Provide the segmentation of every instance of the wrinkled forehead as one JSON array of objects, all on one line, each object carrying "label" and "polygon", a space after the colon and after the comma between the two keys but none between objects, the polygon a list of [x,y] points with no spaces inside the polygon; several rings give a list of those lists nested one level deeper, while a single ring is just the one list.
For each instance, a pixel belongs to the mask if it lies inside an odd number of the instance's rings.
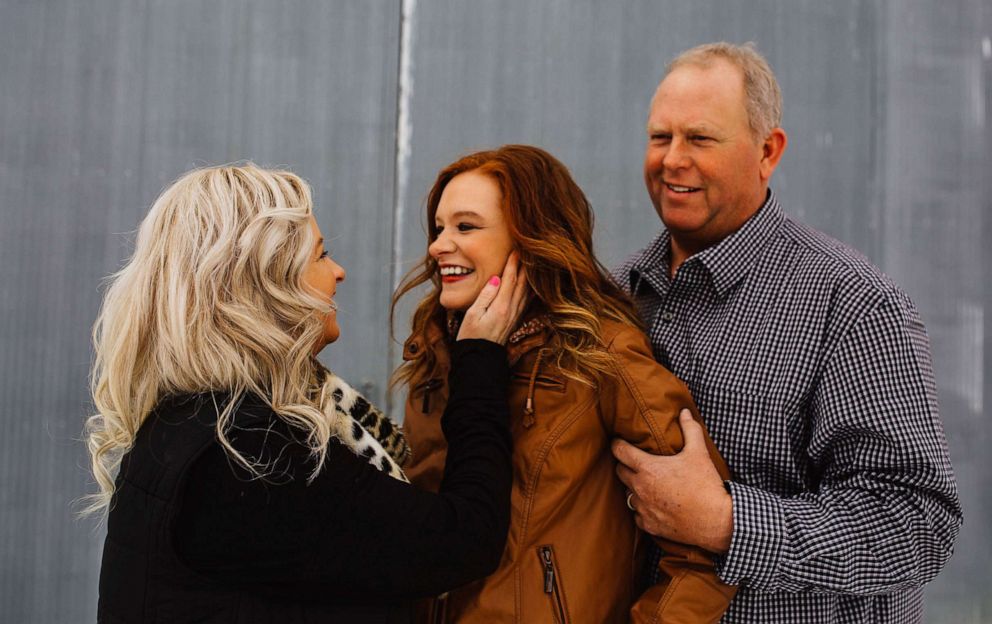
[{"label": "wrinkled forehead", "polygon": [[680,123],[694,126],[721,125],[748,120],[743,75],[737,67],[725,62],[715,62],[705,66],[686,64],[672,70],[660,83],[651,101],[648,117],[648,126],[677,119]]},{"label": "wrinkled forehead", "polygon": [[739,94],[743,104],[744,88],[744,73],[742,69],[730,61],[721,57],[704,57],[706,58],[685,60],[669,67],[656,88],[652,97],[652,107],[662,92],[669,92],[675,86],[683,88],[694,86],[707,88],[717,91]]}]

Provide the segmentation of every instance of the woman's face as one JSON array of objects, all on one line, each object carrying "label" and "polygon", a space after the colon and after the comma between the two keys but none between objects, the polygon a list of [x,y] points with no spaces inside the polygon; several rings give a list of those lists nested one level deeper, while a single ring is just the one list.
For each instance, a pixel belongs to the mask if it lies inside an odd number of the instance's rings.
[{"label": "woman's face", "polygon": [[487,281],[494,275],[501,275],[513,245],[501,205],[501,192],[496,182],[487,175],[472,170],[453,177],[446,186],[441,196],[435,218],[438,236],[428,247],[429,253],[439,264],[441,283],[440,304],[448,310],[465,310],[472,304]]},{"label": "woman's face", "polygon": [[336,290],[337,284],[344,281],[346,276],[345,270],[331,259],[324,246],[324,240],[316,221],[311,214],[310,225],[316,240],[311,256],[310,262],[304,272],[303,281],[309,287],[322,299],[330,303],[331,308],[324,320],[323,334],[315,348],[315,353],[339,337],[340,331],[336,314],[336,305],[333,299]]}]

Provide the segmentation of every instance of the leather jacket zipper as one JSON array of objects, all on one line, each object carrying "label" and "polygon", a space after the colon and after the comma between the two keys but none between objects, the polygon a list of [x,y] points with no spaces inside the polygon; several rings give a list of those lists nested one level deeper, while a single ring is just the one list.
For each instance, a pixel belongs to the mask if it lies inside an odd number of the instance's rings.
[{"label": "leather jacket zipper", "polygon": [[442,386],[442,383],[440,379],[430,379],[418,387],[423,389],[423,401],[421,410],[423,414],[428,414],[430,410],[430,400],[431,394]]},{"label": "leather jacket zipper", "polygon": [[429,618],[432,624],[445,624],[446,620],[447,604],[449,593],[447,592],[441,594],[431,601],[431,611]]},{"label": "leather jacket zipper", "polygon": [[567,618],[561,591],[559,585],[560,580],[558,576],[554,561],[553,550],[550,545],[539,546],[538,553],[544,572],[544,593],[550,595],[554,619],[557,624],[567,624]]}]

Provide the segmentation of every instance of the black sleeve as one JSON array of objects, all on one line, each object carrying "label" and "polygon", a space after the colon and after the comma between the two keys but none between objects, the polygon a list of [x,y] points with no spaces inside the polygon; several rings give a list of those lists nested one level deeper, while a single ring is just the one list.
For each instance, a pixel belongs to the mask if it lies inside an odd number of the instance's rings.
[{"label": "black sleeve", "polygon": [[[278,455],[295,468],[288,479],[250,479],[248,473],[234,466],[218,444],[193,465],[173,532],[177,554],[193,570],[215,581],[253,587],[280,597],[339,602],[406,599],[440,593],[491,573],[500,561],[508,529],[512,468],[506,392],[509,375],[504,347],[482,340],[464,340],[453,344],[449,401],[441,424],[449,444],[445,474],[439,494],[425,492],[382,473],[335,440],[329,445],[326,462],[318,477],[307,485],[309,461],[305,447],[296,443],[279,444]],[[237,448],[264,445],[271,455],[274,442],[288,438],[273,427],[238,432]]]}]

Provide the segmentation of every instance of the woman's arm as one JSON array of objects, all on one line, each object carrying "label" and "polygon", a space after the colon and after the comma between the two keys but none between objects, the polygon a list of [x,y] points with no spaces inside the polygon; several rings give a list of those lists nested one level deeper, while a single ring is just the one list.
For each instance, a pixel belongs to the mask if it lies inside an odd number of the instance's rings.
[{"label": "woman's arm", "polygon": [[185,499],[173,531],[177,552],[188,565],[208,578],[291,599],[342,602],[403,599],[439,593],[488,574],[499,564],[509,523],[509,494],[512,480],[506,392],[508,373],[504,348],[484,340],[459,341],[452,349],[453,369],[450,379],[452,396],[442,422],[450,445],[445,477],[439,494],[426,493],[382,473],[341,445],[332,441],[324,469],[312,483],[305,482],[311,465],[304,445],[284,442],[291,434],[279,420],[272,428],[238,432],[238,444],[249,452],[277,443],[293,472],[279,484],[251,478],[247,472],[230,464],[224,451],[217,445],[191,468]]}]

